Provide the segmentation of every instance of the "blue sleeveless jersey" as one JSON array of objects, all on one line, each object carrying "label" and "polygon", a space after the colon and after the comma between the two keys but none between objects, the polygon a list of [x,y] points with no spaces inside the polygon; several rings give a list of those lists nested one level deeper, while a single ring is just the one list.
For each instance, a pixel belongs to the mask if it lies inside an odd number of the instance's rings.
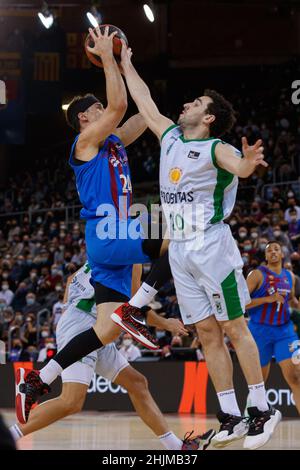
[{"label": "blue sleeveless jersey", "polygon": [[[132,190],[128,160],[125,148],[121,141],[117,136],[113,135],[108,136],[96,156],[89,161],[80,165],[75,165],[73,159],[75,148],[79,135],[75,139],[71,151],[69,163],[75,173],[76,185],[80,200],[83,206],[80,214],[83,219],[92,219],[109,214],[111,210],[116,210],[116,220],[121,219],[126,219],[132,198]],[[110,205],[110,209],[103,207],[99,209],[102,204]]]},{"label": "blue sleeveless jersey", "polygon": [[272,271],[265,266],[261,266],[257,268],[262,272],[263,278],[263,282],[260,288],[254,291],[251,295],[252,299],[273,295],[276,291],[286,299],[282,305],[280,302],[268,303],[247,310],[250,315],[251,322],[269,325],[278,326],[282,325],[290,321],[290,315],[288,303],[292,289],[292,274],[287,270],[283,268],[280,275]]}]

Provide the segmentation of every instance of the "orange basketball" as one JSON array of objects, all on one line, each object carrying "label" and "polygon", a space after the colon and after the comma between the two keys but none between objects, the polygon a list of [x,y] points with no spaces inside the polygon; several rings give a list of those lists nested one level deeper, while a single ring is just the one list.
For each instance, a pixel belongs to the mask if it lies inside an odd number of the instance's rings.
[{"label": "orange basketball", "polygon": [[[128,41],[123,31],[117,27],[113,25],[104,24],[99,26],[102,34],[103,34],[105,27],[109,25],[109,34],[117,30],[117,34],[113,37],[113,50],[114,56],[117,62],[120,62],[120,56],[121,52],[122,44],[120,40],[123,39],[128,47]],[[103,65],[100,57],[92,53],[87,50],[87,46],[92,47],[94,46],[94,42],[90,34],[88,34],[85,41],[85,51],[90,61],[95,65],[99,67],[103,67]]]}]

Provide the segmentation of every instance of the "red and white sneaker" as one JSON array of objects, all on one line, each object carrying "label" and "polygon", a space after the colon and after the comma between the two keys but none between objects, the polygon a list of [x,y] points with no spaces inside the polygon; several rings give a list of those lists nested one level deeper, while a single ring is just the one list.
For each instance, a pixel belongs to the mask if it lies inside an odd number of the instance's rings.
[{"label": "red and white sneaker", "polygon": [[33,405],[37,400],[38,397],[45,394],[50,392],[50,387],[46,384],[42,382],[39,375],[39,371],[34,370],[30,369],[19,368],[16,372],[16,395],[15,399],[16,415],[18,420],[21,424],[25,424],[28,419],[30,411]]},{"label": "red and white sneaker", "polygon": [[125,303],[118,307],[111,316],[111,320],[132,336],[137,341],[144,345],[147,349],[155,350],[159,349],[158,341],[150,332],[145,324],[145,320],[141,313],[140,309],[136,307],[132,306],[128,303]]},{"label": "red and white sneaker", "polygon": [[181,450],[206,450],[206,449],[209,445],[212,439],[216,434],[216,430],[211,429],[204,434],[193,437],[192,438],[193,431],[190,433],[186,433],[185,437],[184,438]]}]

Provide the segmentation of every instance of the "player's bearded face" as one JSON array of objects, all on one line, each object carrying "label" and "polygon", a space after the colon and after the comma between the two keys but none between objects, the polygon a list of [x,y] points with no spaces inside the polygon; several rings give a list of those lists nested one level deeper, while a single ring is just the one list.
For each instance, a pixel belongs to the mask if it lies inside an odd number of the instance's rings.
[{"label": "player's bearded face", "polygon": [[207,114],[207,106],[211,100],[209,97],[204,96],[197,98],[192,102],[184,104],[183,109],[178,119],[178,124],[183,128],[190,128],[195,127],[202,123],[203,119]]}]

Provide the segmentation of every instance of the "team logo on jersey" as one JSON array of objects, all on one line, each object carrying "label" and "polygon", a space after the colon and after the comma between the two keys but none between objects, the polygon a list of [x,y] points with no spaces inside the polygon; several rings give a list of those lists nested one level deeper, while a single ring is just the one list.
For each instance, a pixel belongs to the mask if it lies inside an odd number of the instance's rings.
[{"label": "team logo on jersey", "polygon": [[176,167],[174,168],[172,168],[169,172],[169,180],[172,182],[170,183],[177,184],[179,182],[182,176],[182,170],[180,168]]},{"label": "team logo on jersey", "polygon": [[200,154],[200,152],[198,152],[191,150],[188,155],[187,157],[191,159],[193,159],[197,160],[199,158]]},{"label": "team logo on jersey", "polygon": [[212,295],[214,303],[215,303],[215,305],[217,313],[221,315],[223,313],[222,309],[222,305],[220,295],[216,293]]}]

